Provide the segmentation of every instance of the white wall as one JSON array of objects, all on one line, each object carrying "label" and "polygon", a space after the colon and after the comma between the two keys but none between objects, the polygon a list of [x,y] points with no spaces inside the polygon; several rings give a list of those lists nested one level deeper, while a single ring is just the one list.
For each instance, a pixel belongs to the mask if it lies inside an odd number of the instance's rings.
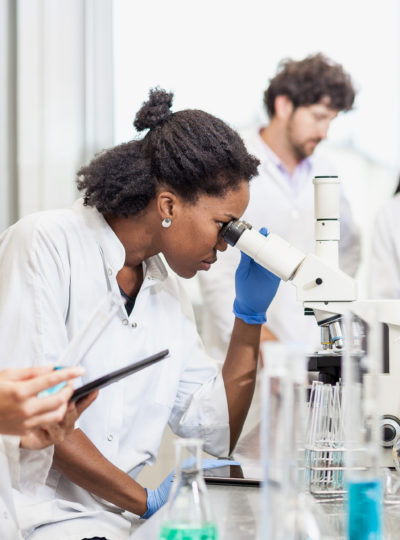
[{"label": "white wall", "polygon": [[398,166],[400,135],[400,79],[399,3],[395,0],[380,2],[373,0],[331,1],[311,0],[274,2],[265,0],[234,1],[230,0],[179,0],[143,2],[139,0],[114,0],[115,70],[115,141],[131,139],[133,133],[132,123],[135,113],[145,99],[149,88],[157,85],[176,92],[175,109],[190,107],[202,108],[221,117],[237,128],[242,128],[262,114],[262,94],[280,59],[288,56],[298,59],[317,51],[322,51],[343,65],[352,75],[359,90],[355,111],[340,118],[332,126],[331,139],[355,148],[376,161],[381,161],[390,166]]}]

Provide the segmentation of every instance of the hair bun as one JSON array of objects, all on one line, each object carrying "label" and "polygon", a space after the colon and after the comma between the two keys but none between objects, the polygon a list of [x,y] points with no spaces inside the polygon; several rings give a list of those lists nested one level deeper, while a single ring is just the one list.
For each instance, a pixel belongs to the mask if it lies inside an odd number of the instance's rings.
[{"label": "hair bun", "polygon": [[138,131],[142,131],[146,129],[151,129],[163,123],[172,113],[170,109],[173,99],[173,94],[159,88],[150,89],[148,101],[144,102],[141,108],[137,113],[133,125]]}]

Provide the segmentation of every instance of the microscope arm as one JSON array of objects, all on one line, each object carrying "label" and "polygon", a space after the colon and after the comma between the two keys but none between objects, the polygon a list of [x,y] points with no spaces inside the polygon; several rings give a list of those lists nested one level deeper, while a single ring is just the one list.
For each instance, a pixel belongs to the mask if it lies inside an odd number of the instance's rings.
[{"label": "microscope arm", "polygon": [[[250,256],[258,263],[285,281],[290,281],[296,288],[298,300],[305,303],[305,307],[338,313],[333,306],[329,309],[326,303],[345,303],[354,301],[357,297],[356,284],[355,280],[337,268],[332,266],[324,260],[313,254],[306,255],[274,233],[270,233],[267,237],[250,228],[244,228],[234,245]],[[346,308],[337,306],[342,311]],[[318,302],[318,307],[313,305]],[[319,316],[316,320],[320,323]]]}]

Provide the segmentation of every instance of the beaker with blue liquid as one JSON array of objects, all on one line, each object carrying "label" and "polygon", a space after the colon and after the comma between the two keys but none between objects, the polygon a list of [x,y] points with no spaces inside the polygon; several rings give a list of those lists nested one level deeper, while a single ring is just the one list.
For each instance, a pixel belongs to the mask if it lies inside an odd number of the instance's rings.
[{"label": "beaker with blue liquid", "polygon": [[383,491],[380,467],[380,454],[381,450],[379,420],[379,376],[381,368],[382,343],[381,326],[378,322],[376,309],[372,306],[363,308],[362,318],[349,311],[343,315],[343,325],[345,344],[342,371],[344,382],[343,394],[345,454],[345,482],[347,493],[346,511],[347,517],[347,535],[350,540],[383,540]]}]

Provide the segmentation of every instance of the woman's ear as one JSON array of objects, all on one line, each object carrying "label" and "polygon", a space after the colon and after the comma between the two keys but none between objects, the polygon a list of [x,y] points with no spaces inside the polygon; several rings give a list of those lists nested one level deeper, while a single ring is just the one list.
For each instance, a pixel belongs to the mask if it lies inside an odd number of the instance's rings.
[{"label": "woman's ear", "polygon": [[163,191],[158,194],[157,199],[157,208],[160,215],[161,220],[168,219],[172,221],[176,215],[178,211],[178,207],[179,205],[178,200],[175,194],[167,191]]}]

